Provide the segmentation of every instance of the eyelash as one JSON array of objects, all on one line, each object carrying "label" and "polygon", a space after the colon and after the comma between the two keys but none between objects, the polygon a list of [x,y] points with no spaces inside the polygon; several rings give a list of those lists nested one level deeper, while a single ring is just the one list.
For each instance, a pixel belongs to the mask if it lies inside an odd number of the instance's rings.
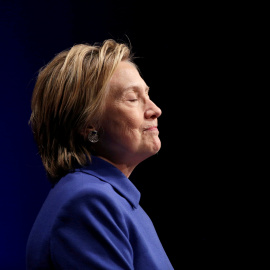
[{"label": "eyelash", "polygon": [[138,100],[139,99],[133,99],[129,100],[130,102],[134,102]]}]

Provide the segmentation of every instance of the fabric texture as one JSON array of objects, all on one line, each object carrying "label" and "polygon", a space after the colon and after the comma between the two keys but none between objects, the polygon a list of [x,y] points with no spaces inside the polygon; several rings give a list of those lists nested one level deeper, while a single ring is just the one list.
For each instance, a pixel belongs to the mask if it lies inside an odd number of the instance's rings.
[{"label": "fabric texture", "polygon": [[78,169],[66,175],[52,188],[47,197],[32,228],[27,245],[27,268],[32,270],[39,269],[111,269],[168,270],[173,268],[161,244],[151,220],[139,204],[140,193],[129,179],[119,170],[109,163],[94,156],[92,162],[88,167]]}]

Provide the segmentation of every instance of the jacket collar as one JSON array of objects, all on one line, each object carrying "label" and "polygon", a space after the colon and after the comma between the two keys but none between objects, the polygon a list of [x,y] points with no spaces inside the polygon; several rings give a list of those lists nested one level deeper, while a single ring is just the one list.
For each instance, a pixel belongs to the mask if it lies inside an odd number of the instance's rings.
[{"label": "jacket collar", "polygon": [[129,201],[133,207],[137,208],[139,204],[141,194],[129,179],[118,169],[114,166],[108,162],[102,159],[95,156],[91,156],[92,160],[87,166],[82,168],[76,169],[76,171],[80,171],[90,175],[92,175],[110,184],[114,188],[125,198]]}]

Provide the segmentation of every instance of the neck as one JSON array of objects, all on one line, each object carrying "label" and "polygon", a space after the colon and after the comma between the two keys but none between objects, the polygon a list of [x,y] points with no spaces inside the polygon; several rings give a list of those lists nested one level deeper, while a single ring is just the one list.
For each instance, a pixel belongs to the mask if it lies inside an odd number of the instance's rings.
[{"label": "neck", "polygon": [[110,163],[117,168],[128,178],[129,178],[129,177],[134,169],[135,169],[136,165],[131,165],[124,163],[120,161],[112,161],[112,160],[102,156],[97,155],[97,157],[98,157]]}]

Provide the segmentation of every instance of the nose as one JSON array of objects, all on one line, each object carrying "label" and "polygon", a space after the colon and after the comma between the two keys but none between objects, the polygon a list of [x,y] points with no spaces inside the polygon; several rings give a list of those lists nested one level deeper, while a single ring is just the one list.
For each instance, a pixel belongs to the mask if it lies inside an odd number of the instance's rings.
[{"label": "nose", "polygon": [[145,117],[148,119],[152,118],[153,119],[158,118],[162,113],[161,109],[152,101],[149,98],[149,103],[148,107],[145,112]]}]

